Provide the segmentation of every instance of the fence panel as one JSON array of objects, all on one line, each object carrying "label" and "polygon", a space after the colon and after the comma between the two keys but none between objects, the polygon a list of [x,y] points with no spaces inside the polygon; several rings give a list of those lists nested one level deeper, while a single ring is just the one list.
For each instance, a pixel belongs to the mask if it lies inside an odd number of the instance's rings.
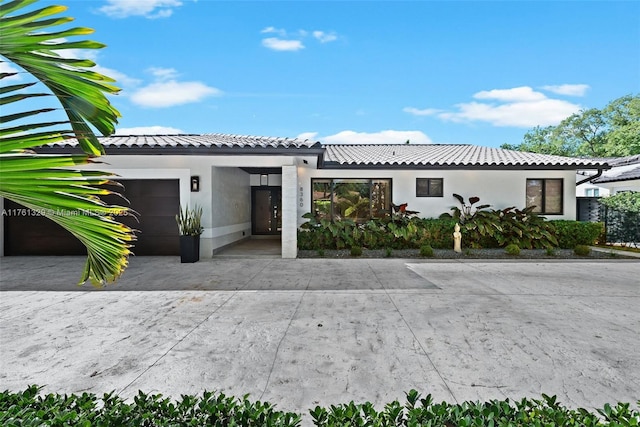
[{"label": "fence panel", "polygon": [[600,216],[605,224],[607,243],[619,244],[636,248],[640,247],[640,212],[620,211],[601,205],[600,210]]}]

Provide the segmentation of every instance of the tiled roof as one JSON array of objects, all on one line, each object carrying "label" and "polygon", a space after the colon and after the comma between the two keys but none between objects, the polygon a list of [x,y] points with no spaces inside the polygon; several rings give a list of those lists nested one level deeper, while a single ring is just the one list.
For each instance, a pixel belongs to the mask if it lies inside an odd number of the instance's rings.
[{"label": "tiled roof", "polygon": [[[179,135],[138,135],[99,137],[100,141],[107,150],[111,148],[123,149],[132,148],[145,149],[162,147],[168,150],[175,149],[244,149],[248,148],[281,149],[296,148],[294,149],[320,148],[320,143],[316,141],[286,138],[235,135],[225,134],[181,134]],[[75,147],[78,143],[74,138],[60,143],[51,144],[52,147]]]},{"label": "tiled roof", "polygon": [[467,145],[426,144],[422,145],[411,144],[391,145],[336,145],[324,145],[326,152],[324,158],[324,167],[370,167],[439,168],[469,167],[486,168],[500,167],[565,168],[587,168],[608,167],[607,162],[593,160],[523,152],[496,148]]},{"label": "tiled roof", "polygon": [[611,159],[608,159],[608,163],[613,167],[610,170],[606,171],[599,177],[591,182],[595,184],[600,183],[624,181],[640,179],[640,155],[631,156]]}]

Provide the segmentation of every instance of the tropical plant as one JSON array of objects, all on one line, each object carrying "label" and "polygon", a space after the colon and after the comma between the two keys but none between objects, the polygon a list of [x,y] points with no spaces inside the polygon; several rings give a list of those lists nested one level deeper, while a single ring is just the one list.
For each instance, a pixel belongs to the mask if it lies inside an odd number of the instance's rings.
[{"label": "tropical plant", "polygon": [[[92,70],[96,64],[92,60],[71,58],[71,50],[104,48],[103,44],[88,40],[68,41],[69,37],[89,35],[94,30],[79,27],[54,31],[50,28],[69,23],[73,18],[55,16],[67,9],[63,6],[49,6],[34,10],[23,10],[37,0],[16,0],[0,3],[0,59],[4,66],[0,75],[3,85],[0,89],[0,104],[2,108],[0,136],[0,196],[12,200],[45,216],[68,230],[87,247],[87,260],[80,280],[81,284],[89,280],[98,286],[114,280],[126,269],[131,244],[135,239],[134,230],[116,221],[115,216],[129,215],[133,212],[127,207],[106,204],[99,197],[110,194],[118,194],[103,187],[112,183],[113,174],[101,171],[77,169],[78,166],[97,162],[93,158],[105,153],[91,127],[105,136],[114,132],[119,113],[106,98],[106,94],[115,94],[120,90],[111,84],[114,80]],[[35,152],[34,148],[48,144],[64,142],[74,138],[82,150],[82,154],[41,155]],[[40,104],[46,97],[54,97],[57,105],[45,108]],[[59,113],[62,109],[67,117]]]},{"label": "tropical plant", "polygon": [[201,220],[203,212],[202,207],[196,206],[192,209],[186,206],[183,210],[182,207],[179,212],[175,217],[179,230],[179,234],[183,236],[198,236],[202,234],[204,230],[201,224]]},{"label": "tropical plant", "polygon": [[480,198],[476,196],[469,197],[468,202],[466,202],[462,196],[454,193],[453,196],[460,203],[460,207],[453,207],[450,209],[454,212],[451,214],[445,213],[440,216],[442,218],[452,218],[463,224],[468,221],[472,220],[478,212],[491,206],[488,204],[473,206],[480,201]]}]

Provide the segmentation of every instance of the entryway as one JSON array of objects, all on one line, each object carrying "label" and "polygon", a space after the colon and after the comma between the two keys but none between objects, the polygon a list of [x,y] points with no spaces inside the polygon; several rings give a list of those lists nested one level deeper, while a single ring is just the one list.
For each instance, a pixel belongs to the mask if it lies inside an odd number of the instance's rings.
[{"label": "entryway", "polygon": [[222,249],[214,254],[214,258],[270,258],[277,259],[281,258],[281,241],[279,236],[258,236],[243,240]]}]

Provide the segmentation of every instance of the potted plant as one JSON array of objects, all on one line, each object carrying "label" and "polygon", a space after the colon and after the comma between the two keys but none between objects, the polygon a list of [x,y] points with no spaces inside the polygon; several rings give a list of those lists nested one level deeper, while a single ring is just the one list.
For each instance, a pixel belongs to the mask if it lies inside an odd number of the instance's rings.
[{"label": "potted plant", "polygon": [[195,206],[192,210],[188,207],[182,208],[176,216],[176,221],[178,225],[180,236],[180,254],[182,263],[193,263],[199,261],[200,236],[204,230],[201,224],[202,211],[201,207]]}]

